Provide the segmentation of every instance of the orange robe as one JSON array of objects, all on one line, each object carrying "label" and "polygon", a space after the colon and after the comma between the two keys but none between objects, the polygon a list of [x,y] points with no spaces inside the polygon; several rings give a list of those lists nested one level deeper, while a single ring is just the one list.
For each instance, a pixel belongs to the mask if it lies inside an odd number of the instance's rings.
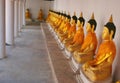
[{"label": "orange robe", "polygon": [[71,25],[71,26],[68,33],[68,38],[72,37],[76,32],[76,25]]},{"label": "orange robe", "polygon": [[93,44],[94,48],[94,52],[95,52],[97,45],[97,38],[95,33],[89,32],[88,33],[86,36],[86,38],[85,38],[80,50],[82,52],[89,46],[92,44]]},{"label": "orange robe", "polygon": [[80,44],[80,46],[83,42],[84,38],[84,33],[83,28],[79,28],[81,29],[77,30],[77,32],[76,32],[72,42],[72,44]]},{"label": "orange robe", "polygon": [[62,33],[63,30],[66,24],[65,20],[64,22],[63,20],[59,28],[58,29],[58,33]]},{"label": "orange robe", "polygon": [[41,10],[38,15],[38,18],[36,19],[41,20],[43,19],[43,14]]},{"label": "orange robe", "polygon": [[25,15],[26,19],[30,19],[30,12],[28,11],[26,11]]},{"label": "orange robe", "polygon": [[[114,58],[116,54],[116,49],[115,45],[113,41],[104,41],[99,47],[97,54],[94,60],[87,62],[82,66],[82,68],[87,77],[93,81],[103,80],[109,77],[110,75],[111,77],[112,71],[112,65]],[[105,54],[108,54],[111,53],[109,56]]]},{"label": "orange robe", "polygon": [[[94,59],[94,63],[93,64],[96,63],[99,61],[103,58],[105,57],[105,54],[110,53],[111,52],[112,54],[111,55],[112,55],[112,58],[114,59],[115,56],[116,55],[116,48],[115,45],[113,41],[105,41],[100,46],[97,53],[96,58]],[[104,55],[104,56],[103,56]]]},{"label": "orange robe", "polygon": [[65,31],[69,30],[70,26],[71,26],[70,22],[67,22],[63,30],[63,32],[67,32]]}]

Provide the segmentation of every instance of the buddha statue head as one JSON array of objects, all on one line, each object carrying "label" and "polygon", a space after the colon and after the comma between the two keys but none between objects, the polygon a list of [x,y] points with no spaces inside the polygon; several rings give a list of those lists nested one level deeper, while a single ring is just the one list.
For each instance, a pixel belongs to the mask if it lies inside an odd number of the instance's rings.
[{"label": "buddha statue head", "polygon": [[93,13],[90,20],[88,22],[86,28],[87,32],[92,31],[93,33],[96,29],[97,23],[95,19],[94,18],[94,13]]},{"label": "buddha statue head", "polygon": [[27,7],[26,12],[29,12],[29,9]]},{"label": "buddha statue head", "polygon": [[67,16],[66,14],[66,21],[69,22],[70,22],[71,18],[70,13],[69,11]]},{"label": "buddha statue head", "polygon": [[66,23],[67,18],[66,20],[67,16],[66,11],[63,16],[64,16],[64,20]]},{"label": "buddha statue head", "polygon": [[108,23],[105,24],[107,25],[104,25],[102,36],[102,39],[105,40],[112,40],[114,38],[116,30],[116,27],[113,22],[112,15],[111,16]]},{"label": "buddha statue head", "polygon": [[61,19],[62,16],[60,11],[59,14],[58,18]]},{"label": "buddha statue head", "polygon": [[40,9],[40,12],[42,12],[42,9]]},{"label": "buddha statue head", "polygon": [[73,25],[77,23],[77,19],[75,11],[74,14],[71,19],[71,24]]},{"label": "buddha statue head", "polygon": [[65,16],[66,14],[62,12],[61,15],[62,16],[62,20],[65,20]]},{"label": "buddha statue head", "polygon": [[25,17],[26,19],[30,19],[31,17],[31,15],[29,9],[26,9],[25,13]]},{"label": "buddha statue head", "polygon": [[85,23],[85,19],[83,17],[83,13],[81,12],[80,16],[77,21],[77,27],[81,27],[82,28],[83,27]]}]

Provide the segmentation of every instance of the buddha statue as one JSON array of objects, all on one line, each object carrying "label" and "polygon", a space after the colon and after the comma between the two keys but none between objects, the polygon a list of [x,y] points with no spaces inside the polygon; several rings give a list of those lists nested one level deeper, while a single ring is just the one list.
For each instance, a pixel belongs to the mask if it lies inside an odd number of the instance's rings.
[{"label": "buddha statue", "polygon": [[62,34],[66,33],[67,30],[69,25],[70,25],[70,16],[66,14],[65,13],[64,18],[65,18],[63,22],[64,25],[63,25],[57,35],[60,37]]},{"label": "buddha statue", "polygon": [[64,28],[63,29],[63,33],[61,33],[61,35],[66,34],[70,27],[70,21],[71,19],[69,11],[68,14],[66,17],[66,24]]},{"label": "buddha statue", "polygon": [[94,18],[94,14],[92,14],[92,16],[90,20],[88,22],[86,26],[87,34],[85,38],[83,43],[80,48],[75,51],[74,50],[73,57],[73,58],[75,61],[76,62],[80,64],[80,63],[84,63],[85,62],[93,59],[97,45],[97,40],[96,33],[95,32],[97,23],[96,22]]},{"label": "buddha statue", "polygon": [[84,38],[84,32],[83,28],[85,21],[83,17],[82,12],[81,14],[77,21],[77,26],[76,30],[77,30],[72,41],[71,40],[70,44],[66,45],[68,46],[66,47],[69,52],[72,52],[80,48],[83,42]]},{"label": "buddha statue", "polygon": [[82,70],[86,77],[90,79],[90,80],[95,82],[97,81],[101,81],[106,79],[110,77],[111,77],[112,71],[112,64],[116,54],[116,48],[115,44],[113,40],[114,36],[115,36],[116,28],[114,24],[112,18],[112,14],[108,23],[107,22],[103,29],[102,38],[102,42],[99,47],[94,59],[85,63],[82,67]]},{"label": "buddha statue", "polygon": [[57,12],[53,11],[50,13],[50,21],[51,19],[50,23],[53,29],[55,29],[58,25],[59,24],[58,21],[59,21],[58,18],[59,14]]},{"label": "buddha statue", "polygon": [[63,32],[58,35],[60,40],[63,41],[63,40],[66,36],[67,39],[68,32],[71,26],[70,22],[71,20],[71,19],[69,12],[66,18],[66,23],[63,29]]},{"label": "buddha statue", "polygon": [[65,28],[66,23],[66,19],[67,15],[64,13],[62,17],[62,22],[60,26],[59,27],[56,32],[58,33],[56,34],[58,34],[62,33],[64,26]]},{"label": "buddha statue", "polygon": [[120,83],[120,80],[116,81],[118,82],[114,82],[116,83]]},{"label": "buddha statue", "polygon": [[37,19],[40,21],[44,20],[43,19],[43,12],[41,8],[40,11],[39,11]]},{"label": "buddha statue", "polygon": [[59,22],[61,18],[61,13],[59,12],[57,12],[55,21],[54,22],[52,26],[54,29],[59,25]]},{"label": "buddha statue", "polygon": [[60,13],[60,14],[57,21],[55,23],[54,27],[54,31],[57,32],[62,23],[62,22],[64,18],[63,13]]},{"label": "buddha statue", "polygon": [[[72,17],[70,25],[71,23],[71,25],[69,29],[68,34],[64,37],[63,38],[62,42],[65,44],[71,41],[73,38],[76,32],[76,27],[77,19],[75,11],[73,16]],[[64,40],[64,41],[63,42],[63,40]]]},{"label": "buddha statue", "polygon": [[31,19],[31,15],[29,9],[26,9],[25,16],[26,21],[27,20]]}]

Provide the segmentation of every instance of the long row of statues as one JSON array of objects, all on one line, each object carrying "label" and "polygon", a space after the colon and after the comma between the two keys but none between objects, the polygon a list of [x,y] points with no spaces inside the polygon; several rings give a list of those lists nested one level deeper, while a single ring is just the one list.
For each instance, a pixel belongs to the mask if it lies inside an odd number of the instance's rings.
[{"label": "long row of statues", "polygon": [[[101,44],[98,46],[98,40],[95,32],[97,25],[97,23],[94,17],[94,12],[91,17],[86,24],[86,30],[87,32],[85,36],[84,30],[85,18],[84,20],[83,13],[81,13],[79,18],[76,17],[76,13],[74,11],[74,15],[71,17],[69,12],[68,14],[50,10],[46,21],[51,25],[51,30],[55,36],[55,37],[61,46],[61,50],[62,49],[65,51],[67,58],[70,62],[70,64],[75,74],[80,77],[81,75],[88,79],[89,83],[110,83],[112,80],[112,64],[114,60],[116,53],[116,48],[115,44],[113,40],[115,35],[116,30],[116,26],[114,25],[112,15],[111,16],[108,22],[104,25],[103,30],[101,37],[102,37],[102,41]],[[98,48],[98,50],[96,50],[97,46],[99,47]],[[86,83],[88,83],[87,82],[83,82]],[[84,77],[83,80],[84,81]]]},{"label": "long row of statues", "polygon": [[[29,9],[26,9],[25,13],[25,17],[26,21],[31,21],[32,19],[32,17]],[[44,20],[43,19],[43,10],[41,8],[38,14],[37,20],[40,21]]]}]

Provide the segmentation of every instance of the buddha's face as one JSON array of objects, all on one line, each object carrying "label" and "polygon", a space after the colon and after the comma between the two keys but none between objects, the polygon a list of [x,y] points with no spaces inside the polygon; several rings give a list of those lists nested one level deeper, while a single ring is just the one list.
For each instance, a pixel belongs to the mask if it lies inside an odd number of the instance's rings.
[{"label": "buddha's face", "polygon": [[109,39],[110,36],[109,31],[107,27],[104,27],[102,35],[102,39],[107,40],[105,39]]},{"label": "buddha's face", "polygon": [[90,23],[87,23],[86,28],[87,32],[91,31],[91,27]]},{"label": "buddha's face", "polygon": [[70,22],[70,19],[68,19],[68,22]]},{"label": "buddha's face", "polygon": [[62,19],[64,19],[64,16],[61,16]]},{"label": "buddha's face", "polygon": [[67,18],[67,22],[70,22],[70,19]]},{"label": "buddha's face", "polygon": [[67,20],[69,19],[65,18],[65,22],[67,22]]},{"label": "buddha's face", "polygon": [[26,12],[29,12],[29,10],[26,10]]},{"label": "buddha's face", "polygon": [[78,25],[76,26],[81,27],[83,26],[83,22],[80,22],[78,19],[77,24]]},{"label": "buddha's face", "polygon": [[71,24],[75,24],[75,21],[72,17],[71,22]]},{"label": "buddha's face", "polygon": [[59,15],[59,18],[61,18],[61,15]]},{"label": "buddha's face", "polygon": [[81,24],[79,20],[77,20],[77,26],[79,27]]}]

